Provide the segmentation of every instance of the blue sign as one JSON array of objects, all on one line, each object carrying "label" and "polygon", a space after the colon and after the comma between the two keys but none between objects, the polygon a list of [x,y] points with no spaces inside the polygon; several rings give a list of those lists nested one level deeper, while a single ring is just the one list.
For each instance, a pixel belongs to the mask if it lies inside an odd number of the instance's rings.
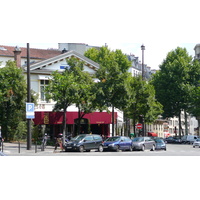
[{"label": "blue sign", "polygon": [[29,119],[34,119],[35,117],[34,107],[35,107],[34,103],[26,103],[26,118]]}]

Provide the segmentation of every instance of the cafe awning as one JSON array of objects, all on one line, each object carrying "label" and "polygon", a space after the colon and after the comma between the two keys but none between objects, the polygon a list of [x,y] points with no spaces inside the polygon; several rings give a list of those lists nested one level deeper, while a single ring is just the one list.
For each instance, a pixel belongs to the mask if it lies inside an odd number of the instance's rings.
[{"label": "cafe awning", "polygon": [[157,137],[157,133],[152,132],[148,132],[148,136]]}]

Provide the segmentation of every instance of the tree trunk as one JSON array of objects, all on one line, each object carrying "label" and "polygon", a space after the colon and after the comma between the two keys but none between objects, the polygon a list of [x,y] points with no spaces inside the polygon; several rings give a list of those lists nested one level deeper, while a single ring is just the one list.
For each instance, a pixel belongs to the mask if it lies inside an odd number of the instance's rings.
[{"label": "tree trunk", "polygon": [[187,114],[185,110],[184,109],[185,121],[185,135],[188,135],[188,127],[187,118]]},{"label": "tree trunk", "polygon": [[66,126],[67,112],[67,107],[65,107],[63,113],[64,111],[63,116],[63,144],[65,144],[66,130]]},{"label": "tree trunk", "polygon": [[115,122],[114,117],[114,106],[112,104],[112,136],[114,136],[114,120]]},{"label": "tree trunk", "polygon": [[179,117],[179,138],[181,138],[181,128],[182,130],[181,121],[181,110],[179,113],[178,119]]},{"label": "tree trunk", "polygon": [[78,108],[78,118],[77,131],[79,135],[80,133],[80,127],[81,113],[79,106]]}]

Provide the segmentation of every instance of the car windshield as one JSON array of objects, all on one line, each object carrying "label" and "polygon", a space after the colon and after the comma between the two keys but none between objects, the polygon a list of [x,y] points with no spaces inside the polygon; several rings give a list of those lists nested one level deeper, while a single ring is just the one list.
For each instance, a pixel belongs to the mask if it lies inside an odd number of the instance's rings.
[{"label": "car windshield", "polygon": [[107,141],[119,141],[120,139],[120,137],[111,137],[107,139],[105,140]]},{"label": "car windshield", "polygon": [[81,141],[84,137],[85,139],[85,135],[79,135],[71,139],[71,141],[76,141],[74,140],[78,141]]},{"label": "car windshield", "polygon": [[163,143],[165,142],[161,139],[158,138],[154,139],[156,143]]},{"label": "car windshield", "polygon": [[142,137],[139,137],[135,138],[131,141],[136,142],[140,142],[144,141],[144,138]]}]

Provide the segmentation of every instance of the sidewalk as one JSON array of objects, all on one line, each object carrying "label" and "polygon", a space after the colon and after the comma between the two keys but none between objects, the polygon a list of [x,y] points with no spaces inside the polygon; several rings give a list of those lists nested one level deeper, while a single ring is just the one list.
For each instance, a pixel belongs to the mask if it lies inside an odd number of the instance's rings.
[{"label": "sidewalk", "polygon": [[41,149],[40,145],[37,145],[37,149],[36,147],[33,143],[31,149],[32,150],[27,150],[27,144],[23,143],[20,143],[20,149],[18,143],[10,143],[4,142],[3,145],[3,153],[7,155],[8,156],[55,156],[53,155],[62,153],[59,147],[58,147],[56,151],[54,153],[54,147],[52,146],[47,146],[44,151],[41,151]]}]

